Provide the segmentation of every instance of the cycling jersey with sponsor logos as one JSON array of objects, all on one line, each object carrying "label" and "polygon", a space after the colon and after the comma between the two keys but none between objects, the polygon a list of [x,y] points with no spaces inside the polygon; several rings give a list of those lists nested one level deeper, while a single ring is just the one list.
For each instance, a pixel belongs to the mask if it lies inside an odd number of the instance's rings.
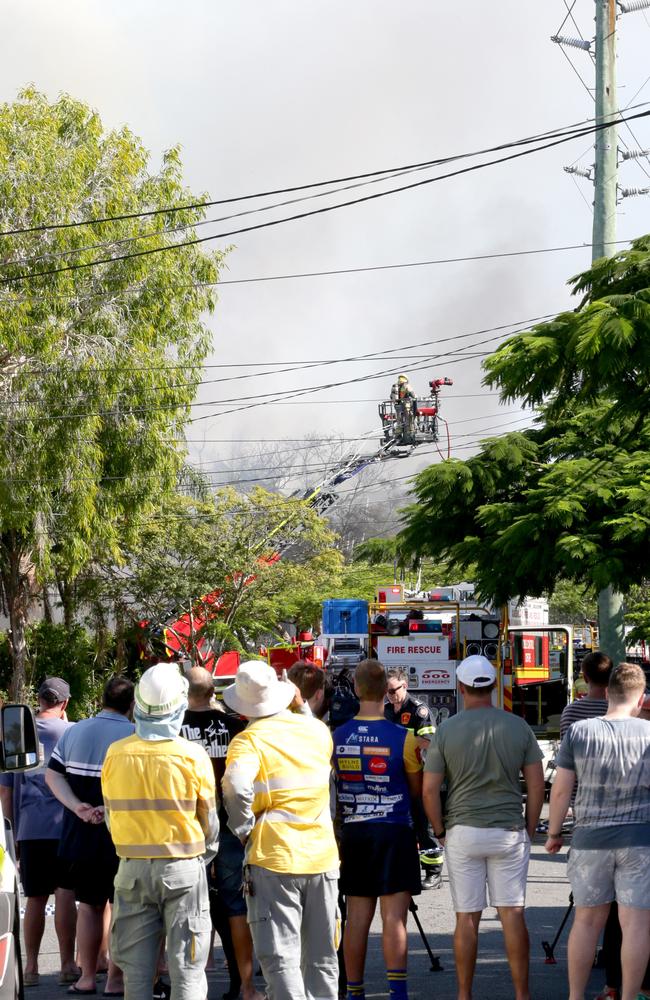
[{"label": "cycling jersey with sponsor logos", "polygon": [[414,734],[382,718],[358,716],[334,731],[334,762],[337,784],[337,794],[343,824],[366,821],[396,823],[412,826],[409,788],[406,775],[421,770]]}]

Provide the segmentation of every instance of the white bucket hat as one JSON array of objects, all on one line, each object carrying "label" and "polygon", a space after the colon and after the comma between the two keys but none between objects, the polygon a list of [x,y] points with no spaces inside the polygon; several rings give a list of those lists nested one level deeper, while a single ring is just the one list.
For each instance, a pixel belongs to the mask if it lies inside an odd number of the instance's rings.
[{"label": "white bucket hat", "polygon": [[227,706],[246,718],[252,719],[265,717],[276,714],[289,706],[295,696],[295,688],[293,684],[279,680],[274,669],[263,661],[247,661],[240,664],[235,678],[235,682],[223,690],[223,699]]}]

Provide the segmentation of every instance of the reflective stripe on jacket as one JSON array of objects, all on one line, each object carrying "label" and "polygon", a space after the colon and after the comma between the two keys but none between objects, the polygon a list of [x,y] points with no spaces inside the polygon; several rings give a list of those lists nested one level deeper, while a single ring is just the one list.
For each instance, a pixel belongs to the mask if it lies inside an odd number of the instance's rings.
[{"label": "reflective stripe on jacket", "polygon": [[160,741],[143,740],[135,734],[113,744],[109,749],[102,771],[102,785],[107,821],[117,853],[121,858],[140,858],[193,857],[216,852],[219,827],[215,797],[214,773],[210,759],[203,747],[180,738]]},{"label": "reflective stripe on jacket", "polygon": [[240,837],[250,836],[247,848],[247,862],[278,872],[294,874],[315,874],[338,868],[338,856],[330,813],[329,788],[331,766],[332,740],[326,725],[311,717],[284,711],[270,717],[251,722],[245,731],[234,738],[230,744],[222,787],[230,828]]}]

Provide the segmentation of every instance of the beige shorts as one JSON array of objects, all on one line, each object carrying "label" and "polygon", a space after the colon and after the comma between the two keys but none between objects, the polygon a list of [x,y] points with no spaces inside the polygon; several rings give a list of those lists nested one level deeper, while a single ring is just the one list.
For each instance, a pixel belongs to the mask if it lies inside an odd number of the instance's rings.
[{"label": "beige shorts", "polygon": [[616,900],[620,906],[642,909],[650,909],[650,846],[632,846],[623,848],[587,849],[570,848],[567,866],[567,872],[576,905],[582,907],[600,906]]},{"label": "beige shorts", "polygon": [[489,902],[493,907],[521,906],[525,904],[526,885],[530,851],[530,840],[525,829],[511,830],[496,828],[480,828],[454,824],[447,832],[445,844],[445,857],[454,911],[462,913],[482,911],[487,905],[489,890]]}]

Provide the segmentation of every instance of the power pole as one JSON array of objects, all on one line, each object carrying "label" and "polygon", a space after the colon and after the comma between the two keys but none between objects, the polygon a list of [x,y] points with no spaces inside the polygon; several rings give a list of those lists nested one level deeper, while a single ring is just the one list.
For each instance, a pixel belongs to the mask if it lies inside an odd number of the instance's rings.
[{"label": "power pole", "polygon": [[[619,192],[617,181],[618,165],[618,145],[616,119],[619,114],[616,85],[616,28],[617,0],[595,0],[596,11],[595,60],[595,120],[600,129],[596,132],[594,168],[584,169],[573,165],[564,168],[568,173],[581,176],[594,183],[594,193],[592,243],[592,261],[615,253],[617,199]],[[600,592],[598,599],[600,648],[609,654],[616,663],[625,658],[624,613],[623,597],[610,586]],[[559,34],[552,36],[552,41],[564,48],[569,47],[592,53],[592,43],[582,37],[574,38]],[[650,0],[619,0],[618,6],[624,14],[650,6]],[[625,189],[620,192],[623,197],[646,193],[639,189]],[[562,24],[560,31],[569,18],[578,27],[571,13],[573,9],[567,7],[568,13]],[[632,158],[646,153],[629,151],[624,158]]]},{"label": "power pole", "polygon": [[608,122],[612,123],[596,133],[595,148],[594,210],[593,216],[592,261],[610,255],[615,251],[618,159],[616,117],[618,110],[616,84],[616,0],[596,0],[595,75],[595,115],[597,127]]},{"label": "power pole", "polygon": [[[596,0],[595,72],[595,110],[596,124],[612,123],[596,133],[595,146],[593,229],[592,242],[592,261],[610,255],[615,251],[616,228],[618,152],[615,120],[618,110],[616,83],[616,0]],[[598,599],[599,623],[599,646],[617,663],[625,659],[624,612],[624,597],[610,586],[600,592]]]}]

